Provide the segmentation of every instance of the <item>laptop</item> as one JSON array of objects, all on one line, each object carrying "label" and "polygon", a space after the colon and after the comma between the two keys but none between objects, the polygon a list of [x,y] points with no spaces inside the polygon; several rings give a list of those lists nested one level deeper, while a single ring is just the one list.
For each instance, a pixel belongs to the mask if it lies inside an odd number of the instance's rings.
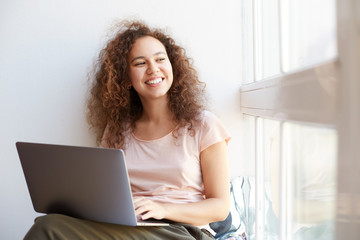
[{"label": "laptop", "polygon": [[156,221],[140,221],[135,214],[130,184],[125,159],[124,152],[120,149],[113,149],[73,146],[23,142],[17,142],[16,146],[32,202],[35,211],[41,213],[58,213],[89,220],[132,226],[164,226],[169,224],[165,222]]}]

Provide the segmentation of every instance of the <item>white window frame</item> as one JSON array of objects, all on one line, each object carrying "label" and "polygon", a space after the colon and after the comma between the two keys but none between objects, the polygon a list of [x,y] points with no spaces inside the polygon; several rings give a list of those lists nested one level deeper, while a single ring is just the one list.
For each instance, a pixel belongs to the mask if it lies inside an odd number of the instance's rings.
[{"label": "white window frame", "polygon": [[[359,175],[360,169],[360,37],[360,0],[337,0],[337,28],[338,58],[325,63],[310,67],[280,76],[276,76],[266,80],[243,85],[240,90],[241,102],[241,110],[244,114],[284,121],[296,121],[336,128],[338,135],[338,174],[336,234],[335,239],[359,239],[360,233],[360,179]],[[286,223],[282,222],[280,232],[280,240],[288,239],[290,229],[286,229]],[[287,167],[281,160],[281,179],[285,182],[285,174]],[[306,97],[305,101],[293,101],[293,95]],[[286,196],[280,195],[281,204],[290,204]],[[260,233],[263,226],[256,227]],[[280,190],[284,192],[285,185]],[[260,216],[261,212],[256,214]]]},{"label": "white window frame", "polygon": [[336,121],[335,115],[336,113],[336,93],[337,85],[335,68],[336,60],[310,68],[298,71],[251,84],[243,85],[240,91],[241,111],[246,114],[281,120],[308,122],[329,125],[335,125]]}]

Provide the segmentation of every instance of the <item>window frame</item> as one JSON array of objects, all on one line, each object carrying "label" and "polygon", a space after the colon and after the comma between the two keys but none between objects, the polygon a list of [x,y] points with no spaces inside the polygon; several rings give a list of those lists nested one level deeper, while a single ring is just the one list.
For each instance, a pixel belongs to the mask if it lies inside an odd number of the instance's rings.
[{"label": "window frame", "polygon": [[[275,60],[280,62],[279,74],[271,77],[267,77],[263,74],[262,67],[257,61],[262,51],[262,46],[259,42],[259,36],[257,36],[262,19],[257,20],[255,15],[259,8],[259,0],[252,2],[253,13],[246,13],[251,17],[252,30],[249,31],[253,33],[251,36],[242,35],[252,42],[249,43],[253,49],[253,54],[250,58],[252,62],[251,71],[244,69],[246,72],[243,76],[252,76],[252,79],[245,79],[240,89],[240,104],[242,113],[249,116],[278,120],[280,123],[280,136],[284,135],[282,129],[284,121],[289,122],[297,122],[308,125],[315,125],[319,127],[334,128],[338,128],[339,99],[340,63],[339,57],[335,57],[319,64],[313,65],[291,72],[283,72],[282,61],[284,61],[281,51],[283,42],[282,36],[279,37],[280,45],[280,58]],[[291,212],[292,202],[291,196],[285,195],[293,190],[290,181],[291,177],[290,173],[291,163],[284,161],[282,142],[280,144],[280,178],[281,182],[279,199],[281,207],[280,210],[280,225],[279,234],[280,240],[287,240],[292,239],[292,220]],[[263,182],[261,175],[264,169],[262,154],[258,152],[264,147],[260,144],[256,144],[255,151],[255,157],[256,197],[256,239],[259,240],[263,239],[264,227],[263,210],[263,202],[262,195],[264,191],[263,186],[258,182]],[[258,143],[261,137],[258,137],[261,126],[260,127],[255,119],[256,123],[255,128],[255,142]],[[281,15],[280,11],[279,22],[280,27]],[[279,1],[279,8],[281,8],[281,1]],[[281,34],[281,26],[278,33]],[[301,101],[301,97],[306,98]],[[248,48],[243,51],[249,51]]]},{"label": "window frame", "polygon": [[[336,65],[338,64],[337,60],[333,60],[326,63],[309,68],[286,74],[250,84],[242,85],[240,89],[240,93],[241,111],[245,114],[264,117],[284,121],[292,121],[307,122],[315,124],[332,125],[336,125],[336,112],[337,104],[336,100],[337,78]],[[306,98],[299,101],[300,97]],[[293,97],[298,96],[298,98]]]}]

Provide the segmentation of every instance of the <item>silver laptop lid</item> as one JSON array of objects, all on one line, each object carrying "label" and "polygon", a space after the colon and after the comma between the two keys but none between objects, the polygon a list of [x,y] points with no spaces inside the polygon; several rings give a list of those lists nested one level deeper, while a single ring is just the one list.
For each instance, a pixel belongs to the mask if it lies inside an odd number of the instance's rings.
[{"label": "silver laptop lid", "polygon": [[136,218],[133,205],[130,185],[123,151],[118,149],[112,149],[70,146],[48,144],[17,142],[16,145],[33,205],[35,210],[40,213],[60,213],[80,218],[112,223],[134,226],[136,225]]}]

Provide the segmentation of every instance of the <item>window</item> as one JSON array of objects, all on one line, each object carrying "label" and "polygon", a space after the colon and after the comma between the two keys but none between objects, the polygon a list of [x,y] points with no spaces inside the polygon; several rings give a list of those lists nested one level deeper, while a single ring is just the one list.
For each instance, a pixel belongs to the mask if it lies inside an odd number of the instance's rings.
[{"label": "window", "polygon": [[241,108],[244,115],[244,157],[249,160],[248,177],[252,189],[249,207],[253,206],[254,210],[255,224],[246,228],[248,238],[257,240],[270,239],[290,240],[321,239],[332,240],[335,235],[334,229],[336,204],[337,162],[337,131],[335,123],[336,105],[336,73],[337,49],[335,7],[335,0],[242,0],[242,29],[243,33],[242,52],[243,66],[241,96]]},{"label": "window", "polygon": [[321,128],[300,124],[284,123],[283,128],[283,147],[282,152],[285,165],[285,173],[289,173],[282,180],[287,183],[286,190],[287,221],[286,225],[287,229],[287,234],[291,234],[287,239],[319,239],[333,239],[334,233],[335,208],[336,196],[337,136],[335,130],[328,128]]}]

